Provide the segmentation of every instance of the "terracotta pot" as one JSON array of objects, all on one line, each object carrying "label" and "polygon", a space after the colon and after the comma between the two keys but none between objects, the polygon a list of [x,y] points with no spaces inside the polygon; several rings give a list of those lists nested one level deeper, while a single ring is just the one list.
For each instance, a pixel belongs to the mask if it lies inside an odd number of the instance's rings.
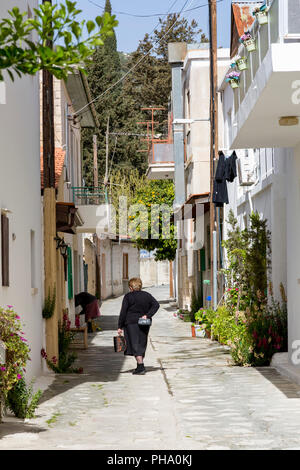
[{"label": "terracotta pot", "polygon": [[211,338],[211,332],[209,330],[205,329],[206,334],[207,338]]},{"label": "terracotta pot", "polygon": [[195,331],[195,327],[193,326],[191,326],[192,336],[192,337],[196,337]]}]

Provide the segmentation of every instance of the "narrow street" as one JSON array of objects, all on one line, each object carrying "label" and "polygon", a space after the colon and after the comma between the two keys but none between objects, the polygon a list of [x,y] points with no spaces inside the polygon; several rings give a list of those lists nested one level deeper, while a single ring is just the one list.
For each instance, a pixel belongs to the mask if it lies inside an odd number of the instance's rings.
[{"label": "narrow street", "polygon": [[148,373],[144,376],[133,376],[134,360],[113,352],[112,337],[115,333],[118,315],[122,298],[111,299],[103,303],[101,324],[103,331],[89,336],[89,350],[79,350],[78,362],[84,369],[84,375],[58,375],[44,394],[35,419],[24,422],[11,417],[6,418],[0,428],[0,449],[93,449],[97,450],[150,449],[293,449],[300,448],[300,388],[282,377],[272,368],[259,369],[232,367],[227,364],[230,358],[225,348],[207,339],[191,338],[190,325],[174,317],[167,301],[168,293],[167,286],[148,290],[161,302],[161,308],[155,317],[145,363]]}]

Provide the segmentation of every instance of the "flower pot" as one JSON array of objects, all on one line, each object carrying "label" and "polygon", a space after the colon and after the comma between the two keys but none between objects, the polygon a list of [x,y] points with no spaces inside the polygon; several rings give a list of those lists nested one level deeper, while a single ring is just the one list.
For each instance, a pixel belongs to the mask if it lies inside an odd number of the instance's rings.
[{"label": "flower pot", "polygon": [[206,336],[207,338],[211,338],[211,332],[209,330],[205,329]]},{"label": "flower pot", "polygon": [[192,325],[191,328],[192,333],[192,337],[196,337],[195,328],[196,327]]},{"label": "flower pot", "polygon": [[236,61],[237,66],[239,71],[247,70],[248,69],[247,58],[241,58]]},{"label": "flower pot", "polygon": [[257,19],[259,24],[262,25],[267,24],[268,22],[268,17],[267,12],[263,11],[256,13],[256,15],[255,15]]},{"label": "flower pot", "polygon": [[230,79],[230,84],[233,89],[238,88],[239,88],[239,84],[236,80],[232,79],[231,81]]},{"label": "flower pot", "polygon": [[252,39],[249,39],[245,41],[244,40],[244,44],[246,48],[249,51],[247,52],[251,52],[256,51],[256,46],[255,39],[251,38]]}]

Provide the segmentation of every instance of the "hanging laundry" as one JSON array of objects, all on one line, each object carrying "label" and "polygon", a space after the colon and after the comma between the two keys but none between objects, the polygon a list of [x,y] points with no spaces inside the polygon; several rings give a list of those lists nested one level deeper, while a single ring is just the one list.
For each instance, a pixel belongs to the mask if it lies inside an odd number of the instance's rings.
[{"label": "hanging laundry", "polygon": [[219,152],[219,156],[218,163],[215,175],[214,183],[213,188],[213,203],[215,203],[217,207],[223,207],[223,203],[229,204],[228,196],[226,178],[227,171],[226,166],[227,168],[225,156],[223,152]]},{"label": "hanging laundry", "polygon": [[233,182],[237,175],[237,170],[236,163],[237,157],[235,150],[231,155],[230,157],[226,158],[225,163],[225,177],[228,182]]}]

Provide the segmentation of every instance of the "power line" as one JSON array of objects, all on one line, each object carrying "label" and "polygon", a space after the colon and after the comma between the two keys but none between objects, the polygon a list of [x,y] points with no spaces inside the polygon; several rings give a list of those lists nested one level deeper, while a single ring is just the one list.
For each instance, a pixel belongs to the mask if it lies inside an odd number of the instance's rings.
[{"label": "power line", "polygon": [[[142,18],[161,17],[170,14],[175,15],[173,14],[178,14],[178,12],[168,13],[159,13],[143,15],[139,14],[134,14],[126,12],[119,11],[112,9],[112,12],[122,15],[138,18]],[[198,6],[184,10],[184,12],[187,12],[196,10],[202,7],[202,4]],[[106,6],[100,5],[92,0],[89,0],[90,3],[100,8],[104,9],[105,7]],[[171,9],[175,5],[172,5]]]},{"label": "power line", "polygon": [[[102,93],[97,97],[87,104],[82,108],[78,110],[75,114],[77,116],[80,114],[87,108],[92,104],[97,101],[105,95],[113,88],[123,81],[129,74],[133,72],[136,68],[150,53],[155,46],[163,40],[175,25],[178,21],[180,16],[183,11],[189,0],[186,0],[181,10],[178,14],[178,16],[176,20],[166,32],[163,37],[156,41],[146,54],[130,69],[118,80],[109,87]],[[201,6],[203,7],[207,6],[207,2],[206,4]],[[194,1],[195,0],[191,0],[191,5]],[[222,1],[224,0],[220,0],[218,1]]]}]

